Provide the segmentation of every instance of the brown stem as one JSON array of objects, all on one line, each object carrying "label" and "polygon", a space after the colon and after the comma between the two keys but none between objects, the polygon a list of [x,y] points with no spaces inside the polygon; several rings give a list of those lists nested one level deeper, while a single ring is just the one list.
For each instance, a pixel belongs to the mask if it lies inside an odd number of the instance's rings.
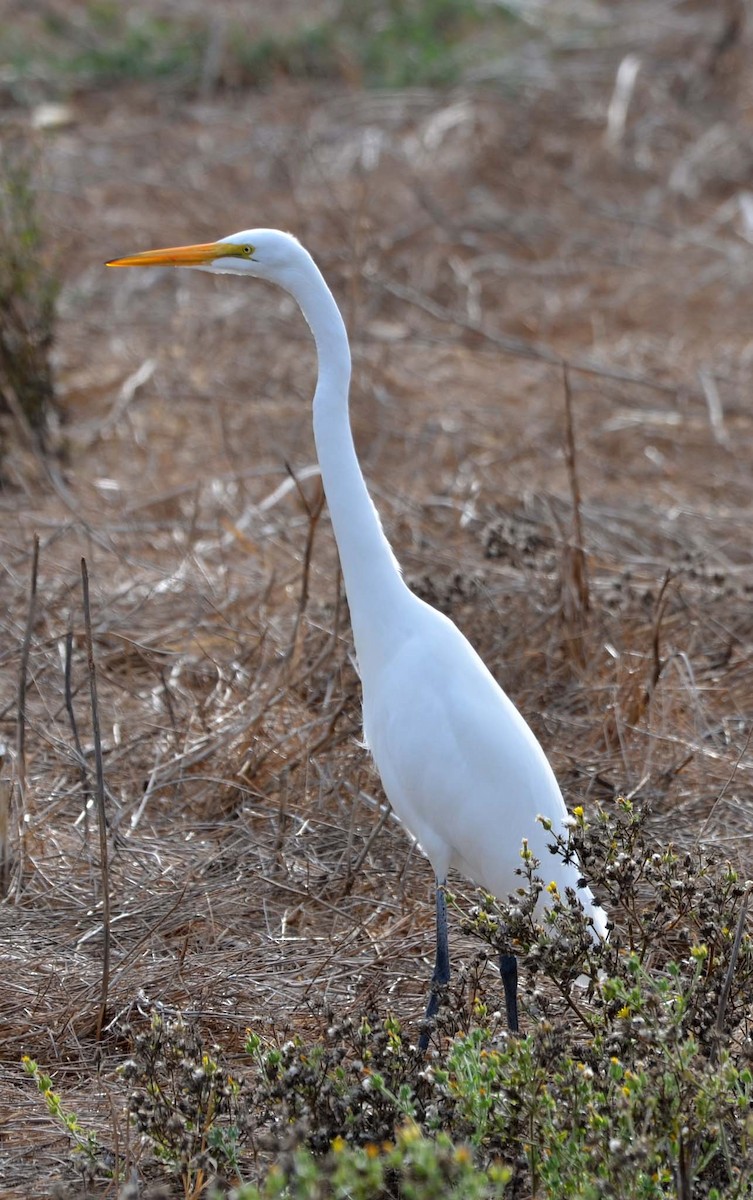
[{"label": "brown stem", "polygon": [[17,710],[17,772],[22,810],[26,812],[27,797],[26,792],[26,700],[29,656],[36,606],[39,554],[39,535],[34,533],[29,599],[26,624],[22,643],[19,670]]},{"label": "brown stem", "polygon": [[86,561],[83,557],[81,563],[83,598],[83,607],[91,704],[96,776],[95,795],[99,830],[103,912],[103,951],[100,1005],[95,1032],[95,1041],[100,1042],[107,1006],[109,983],[111,930],[110,922],[109,868],[105,804],[105,790],[95,667],[91,623],[88,571]]}]

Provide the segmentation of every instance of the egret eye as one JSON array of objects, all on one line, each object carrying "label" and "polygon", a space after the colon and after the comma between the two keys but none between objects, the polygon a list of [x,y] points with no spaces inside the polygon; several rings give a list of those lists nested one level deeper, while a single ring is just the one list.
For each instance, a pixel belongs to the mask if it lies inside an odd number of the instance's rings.
[{"label": "egret eye", "polygon": [[242,248],[243,255],[250,258],[253,253],[253,247],[249,245],[244,245]]}]

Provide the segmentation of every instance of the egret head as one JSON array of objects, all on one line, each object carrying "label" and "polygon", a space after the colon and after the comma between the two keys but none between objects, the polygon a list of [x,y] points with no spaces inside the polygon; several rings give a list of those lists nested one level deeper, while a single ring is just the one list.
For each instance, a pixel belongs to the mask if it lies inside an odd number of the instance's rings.
[{"label": "egret head", "polygon": [[277,230],[269,229],[253,229],[237,232],[216,242],[147,251],[112,260],[106,264],[113,267],[140,266],[188,266],[216,273],[229,273],[250,275],[268,280],[288,289],[292,288],[303,263],[309,256],[294,236]]}]

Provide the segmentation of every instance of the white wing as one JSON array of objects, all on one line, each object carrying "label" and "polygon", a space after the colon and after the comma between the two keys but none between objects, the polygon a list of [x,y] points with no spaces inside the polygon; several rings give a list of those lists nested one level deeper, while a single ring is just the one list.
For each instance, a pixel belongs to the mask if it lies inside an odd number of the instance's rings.
[{"label": "white wing", "polygon": [[[398,817],[420,843],[441,881],[452,865],[476,883],[503,899],[519,885],[520,850],[524,837],[540,862],[542,879],[578,889],[584,904],[591,909],[591,895],[587,888],[578,888],[579,870],[554,857],[547,848],[552,838],[535,818],[539,814],[550,819],[556,830],[563,830],[567,813],[561,792],[545,754],[526,722],[453,622],[418,600],[414,635],[407,635],[385,662],[364,681],[364,730],[388,797]],[[603,925],[603,914],[594,906],[596,925]]]}]

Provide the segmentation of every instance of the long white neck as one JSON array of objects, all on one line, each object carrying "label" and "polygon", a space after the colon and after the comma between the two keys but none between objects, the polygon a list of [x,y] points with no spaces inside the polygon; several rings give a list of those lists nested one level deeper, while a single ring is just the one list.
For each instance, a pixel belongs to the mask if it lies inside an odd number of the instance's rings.
[{"label": "long white neck", "polygon": [[349,606],[356,650],[363,678],[372,662],[377,662],[388,644],[394,645],[401,633],[402,615],[414,599],[403,581],[398,564],[382,528],[380,518],[368,492],[355,451],[348,410],[351,363],[348,338],[342,317],[328,286],[309,255],[290,289],[312,330],[318,356],[318,377],[313,403],[313,430],[322,479],[340,559]]}]

